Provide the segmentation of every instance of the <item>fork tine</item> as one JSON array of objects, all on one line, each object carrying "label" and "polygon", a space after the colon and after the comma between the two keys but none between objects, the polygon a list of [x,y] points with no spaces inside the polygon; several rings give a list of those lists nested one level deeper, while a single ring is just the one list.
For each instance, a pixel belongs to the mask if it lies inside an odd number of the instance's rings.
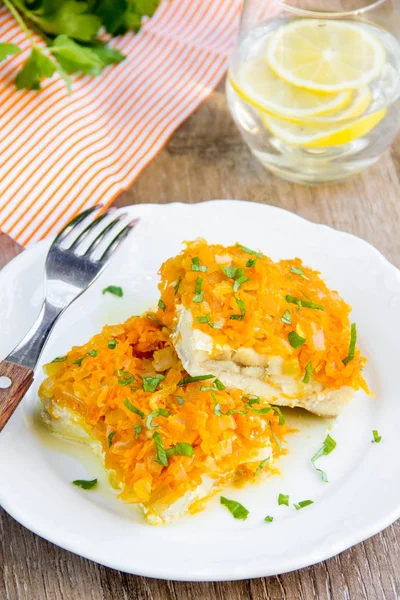
[{"label": "fork tine", "polygon": [[58,234],[54,240],[52,244],[60,244],[70,233],[76,226],[86,219],[89,215],[98,210],[102,208],[103,204],[99,204],[94,207],[92,207],[80,213],[69,222]]},{"label": "fork tine", "polygon": [[140,219],[136,218],[129,223],[126,227],[122,229],[106,249],[102,256],[101,255],[100,261],[107,261],[111,256],[115,252],[132,230],[136,226]]},{"label": "fork tine", "polygon": [[110,208],[105,212],[94,220],[83,230],[72,244],[68,249],[72,251],[76,250],[81,243],[88,236],[89,232],[108,216],[117,209],[115,208]]},{"label": "fork tine", "polygon": [[127,213],[123,213],[116,218],[107,225],[98,235],[90,245],[86,251],[84,256],[91,256],[99,245],[104,239],[105,237],[113,227],[122,221],[127,215]]}]

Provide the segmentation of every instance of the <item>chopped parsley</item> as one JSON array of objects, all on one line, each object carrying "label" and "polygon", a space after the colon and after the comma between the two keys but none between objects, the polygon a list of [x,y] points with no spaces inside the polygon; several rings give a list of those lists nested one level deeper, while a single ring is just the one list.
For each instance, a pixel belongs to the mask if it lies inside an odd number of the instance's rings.
[{"label": "chopped parsley", "polygon": [[377,443],[381,442],[382,438],[382,436],[380,436],[378,430],[374,430],[372,431],[373,435],[373,438],[372,443]]},{"label": "chopped parsley", "polygon": [[157,431],[153,434],[152,438],[156,447],[157,457],[157,462],[162,465],[167,467],[168,465],[168,461],[165,449],[160,435]]},{"label": "chopped parsley", "polygon": [[177,386],[182,386],[191,383],[199,381],[204,381],[215,377],[216,376],[210,374],[208,375],[202,375],[184,378],[178,382]]},{"label": "chopped parsley", "polygon": [[146,315],[148,319],[152,321],[156,324],[162,327],[167,327],[163,322],[158,319],[152,314],[150,314],[150,313]]},{"label": "chopped parsley", "polygon": [[184,403],[184,398],[182,396],[176,395],[175,398],[176,396],[179,405],[183,405]]},{"label": "chopped parsley", "polygon": [[209,326],[215,329],[220,329],[222,328],[222,324],[212,323],[210,321]]},{"label": "chopped parsley", "polygon": [[356,323],[352,323],[354,324],[351,324],[351,334],[349,347],[348,356],[341,361],[346,365],[352,360],[354,359],[355,355],[355,350],[357,338],[357,332]]},{"label": "chopped parsley", "polygon": [[255,259],[249,259],[246,263],[246,267],[250,268],[255,266],[257,262],[257,260]]},{"label": "chopped parsley", "polygon": [[133,426],[133,428],[135,432],[135,440],[137,440],[141,432],[142,428],[142,426],[137,424]]},{"label": "chopped parsley", "polygon": [[323,482],[328,482],[327,475],[323,470],[319,469],[315,466],[315,461],[322,456],[328,455],[336,448],[336,443],[334,439],[328,434],[324,440],[322,448],[312,457],[311,461],[313,466],[320,474]]},{"label": "chopped parsley", "polygon": [[165,311],[166,310],[166,306],[163,300],[161,298],[158,302],[158,307],[163,311]]},{"label": "chopped parsley", "polygon": [[108,341],[108,348],[112,350],[114,350],[118,344],[118,341],[116,339],[112,339]]},{"label": "chopped parsley", "polygon": [[238,243],[237,242],[236,247],[241,249],[244,252],[248,254],[256,256],[256,257],[261,259],[263,257],[262,253],[252,250]]},{"label": "chopped parsley", "polygon": [[226,389],[224,384],[218,379],[215,379],[215,380],[211,386],[201,386],[200,391],[202,392],[213,391],[217,391],[217,390],[221,391],[225,389]]},{"label": "chopped parsley", "polygon": [[107,287],[102,290],[102,294],[110,293],[118,297],[123,297],[123,291],[121,287],[112,285]]},{"label": "chopped parsley", "polygon": [[81,488],[85,490],[88,490],[94,488],[97,484],[97,477],[96,479],[90,480],[75,480],[71,483],[76,486]]},{"label": "chopped parsley", "polygon": [[273,517],[268,515],[268,517],[267,515],[264,519],[264,521],[269,523],[273,522]]},{"label": "chopped parsley", "polygon": [[241,520],[246,520],[249,514],[249,512],[243,505],[236,501],[227,499],[226,497],[220,496],[220,503],[228,508],[234,518]]},{"label": "chopped parsley", "polygon": [[313,302],[301,299],[291,295],[286,295],[285,298],[288,303],[293,303],[295,304],[299,307],[307,308],[324,311],[324,306],[317,304]]},{"label": "chopped parsley", "polygon": [[78,359],[71,364],[82,366],[82,363],[84,359],[88,356],[94,357],[94,358],[98,356],[99,352],[99,350],[91,349],[93,350],[91,350],[83,355],[80,359]]},{"label": "chopped parsley", "polygon": [[243,320],[246,313],[245,305],[243,301],[235,296],[234,298],[239,308],[240,312],[240,314],[234,314],[230,316],[231,321],[232,320]]},{"label": "chopped parsley", "polygon": [[289,310],[287,308],[283,314],[281,318],[281,321],[285,323],[285,324],[291,324],[291,314]]},{"label": "chopped parsley", "polygon": [[204,296],[204,292],[202,291],[202,287],[203,279],[199,277],[196,279],[195,288],[195,294],[193,298],[193,302],[198,303],[199,303],[203,302]]},{"label": "chopped parsley", "polygon": [[55,363],[63,362],[67,360],[67,356],[60,356],[62,357],[57,357],[50,362]]},{"label": "chopped parsley", "polygon": [[303,379],[302,382],[306,384],[309,383],[310,379],[310,377],[313,373],[313,368],[311,360],[306,366],[305,369],[305,374]]},{"label": "chopped parsley", "polygon": [[168,460],[171,456],[181,456],[192,457],[194,454],[194,449],[192,445],[188,443],[184,442],[181,442],[176,444],[170,448],[166,450],[166,455]]},{"label": "chopped parsley", "polygon": [[242,284],[250,280],[249,279],[249,278],[245,276],[241,276],[235,280],[233,287],[234,292],[237,292]]},{"label": "chopped parsley", "polygon": [[159,374],[154,377],[143,377],[143,390],[146,392],[154,392],[157,388],[161,381],[165,379],[164,375]]},{"label": "chopped parsley", "polygon": [[158,428],[158,425],[153,425],[152,421],[159,416],[168,417],[170,414],[168,410],[161,408],[157,409],[156,409],[149,413],[146,419],[146,427],[149,429],[154,429]]},{"label": "chopped parsley", "polygon": [[134,413],[138,415],[142,418],[146,417],[145,416],[144,412],[143,412],[139,409],[133,406],[129,400],[130,399],[126,399],[124,403],[124,406],[129,410]]},{"label": "chopped parsley", "polygon": [[280,493],[278,497],[278,505],[284,505],[289,506],[289,495],[287,495]]},{"label": "chopped parsley", "polygon": [[113,439],[117,432],[115,431],[114,431],[110,433],[107,438],[108,440],[108,446],[111,447]]},{"label": "chopped parsley", "polygon": [[174,287],[174,291],[175,295],[177,295],[180,287],[181,281],[182,283],[182,279],[180,276]]},{"label": "chopped parsley", "polygon": [[118,385],[121,386],[126,386],[131,384],[134,380],[134,375],[133,375],[129,372],[121,370],[118,370],[117,375],[123,378],[118,380]]},{"label": "chopped parsley", "polygon": [[244,275],[244,271],[242,268],[238,268],[234,266],[230,266],[228,267],[222,267],[221,269],[227,277],[235,280],[233,287],[234,292],[237,292],[242,284],[250,279]]},{"label": "chopped parsley", "polygon": [[298,275],[305,279],[309,279],[304,275],[304,272],[302,268],[293,266],[290,268],[290,272]]},{"label": "chopped parsley", "polygon": [[191,270],[197,272],[208,272],[208,267],[203,265],[200,265],[200,262],[198,257],[193,257],[192,260]]},{"label": "chopped parsley", "polygon": [[296,331],[291,331],[288,335],[288,340],[292,347],[296,349],[300,348],[306,341],[306,339],[298,334],[297,333]]},{"label": "chopped parsley", "polygon": [[273,406],[272,405],[272,410],[276,412],[278,414],[279,418],[279,425],[284,425],[285,423],[285,419],[283,414],[279,407]]},{"label": "chopped parsley", "polygon": [[210,321],[210,315],[206,314],[208,315],[196,317],[196,321],[203,324],[211,322]]},{"label": "chopped parsley", "polygon": [[311,500],[303,500],[305,501],[301,501],[297,504],[293,504],[296,510],[299,510],[312,504],[313,504],[313,501]]},{"label": "chopped parsley", "polygon": [[261,472],[266,465],[270,460],[270,457],[267,457],[267,458],[260,462],[256,469],[254,473],[254,477],[257,477]]}]

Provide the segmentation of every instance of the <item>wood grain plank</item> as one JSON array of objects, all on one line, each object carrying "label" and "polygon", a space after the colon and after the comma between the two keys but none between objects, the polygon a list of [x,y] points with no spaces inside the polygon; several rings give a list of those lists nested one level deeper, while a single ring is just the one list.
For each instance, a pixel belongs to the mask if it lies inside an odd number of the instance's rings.
[{"label": "wood grain plank", "polygon": [[[275,205],[287,209],[315,222],[320,222],[357,235],[372,243],[393,263],[400,267],[400,138],[396,140],[392,149],[370,170],[344,183],[314,187],[303,187],[277,179],[256,162],[241,139],[229,115],[222,85],[176,133],[167,146],[142,174],[133,187],[122,194],[115,204],[119,206],[139,203],[196,202],[219,198],[238,198]],[[0,598],[10,600],[284,600],[400,600],[400,521],[379,534],[331,559],[305,569],[279,576],[248,581],[213,583],[196,583],[170,582],[132,576],[103,567],[56,547],[28,531],[3,511],[0,515]],[[0,265],[8,261],[19,249],[0,234]]]}]

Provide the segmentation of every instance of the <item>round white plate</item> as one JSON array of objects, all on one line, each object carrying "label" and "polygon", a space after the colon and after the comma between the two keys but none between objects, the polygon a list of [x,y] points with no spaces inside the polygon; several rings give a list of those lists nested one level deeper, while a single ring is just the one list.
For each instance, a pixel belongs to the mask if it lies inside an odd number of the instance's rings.
[{"label": "round white plate", "polygon": [[[36,533],[66,549],[113,568],[140,575],[179,580],[227,580],[273,575],[300,568],[327,558],[377,533],[400,516],[400,463],[398,459],[398,424],[400,420],[400,348],[400,273],[371,246],[357,238],[305,220],[277,208],[237,201],[216,201],[193,205],[139,205],[128,208],[130,216],[141,216],[139,225],[103,276],[67,311],[56,327],[43,354],[41,364],[87,340],[106,323],[116,323],[141,312],[157,301],[157,270],[164,259],[180,251],[182,241],[204,236],[211,243],[233,244],[237,241],[254,248],[259,248],[274,259],[297,257],[322,272],[329,286],[335,289],[353,306],[353,320],[357,321],[360,347],[369,360],[365,375],[377,398],[371,399],[361,392],[335,423],[287,411],[287,419],[300,429],[289,438],[289,454],[280,461],[281,473],[258,485],[226,490],[223,495],[241,502],[251,511],[247,521],[236,521],[215,497],[203,512],[167,526],[151,527],[132,508],[117,500],[107,484],[102,468],[89,454],[66,442],[56,442],[37,422],[37,388],[42,378],[40,365],[33,386],[0,436],[0,503],[15,519]],[[48,244],[47,240],[28,249],[0,272],[0,358],[4,357],[35,319],[42,299],[42,273]],[[329,483],[323,483],[309,460],[320,447],[328,431],[337,442],[336,450],[317,465],[327,471]],[[85,492],[71,485],[73,479],[98,477],[101,483],[95,491]],[[122,299],[100,293],[109,284],[121,285],[125,293]],[[290,507],[277,505],[278,493],[290,494]],[[296,512],[293,503],[312,498],[314,504]],[[382,443],[371,443],[373,428],[380,431]],[[263,522],[266,515],[275,517],[272,523]]]}]

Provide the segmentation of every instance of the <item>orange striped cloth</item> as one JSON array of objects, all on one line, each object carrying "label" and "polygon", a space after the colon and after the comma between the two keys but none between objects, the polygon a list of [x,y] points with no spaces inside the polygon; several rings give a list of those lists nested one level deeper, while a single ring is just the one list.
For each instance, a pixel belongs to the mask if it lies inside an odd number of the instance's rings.
[{"label": "orange striped cloth", "polygon": [[152,19],[147,20],[139,35],[128,34],[111,42],[129,57],[120,65],[107,68],[97,79],[82,75],[74,79],[72,96],[68,96],[63,81],[55,76],[45,83],[41,92],[17,91],[13,83],[16,70],[29,54],[29,44],[24,34],[5,8],[0,9],[0,41],[18,43],[24,52],[0,64],[0,228],[24,245],[42,238],[58,229],[76,213],[99,202],[110,204],[120,192],[130,186],[141,171],[160,150],[177,127],[209,94],[224,74],[228,56],[235,40],[241,0],[164,0]]}]

